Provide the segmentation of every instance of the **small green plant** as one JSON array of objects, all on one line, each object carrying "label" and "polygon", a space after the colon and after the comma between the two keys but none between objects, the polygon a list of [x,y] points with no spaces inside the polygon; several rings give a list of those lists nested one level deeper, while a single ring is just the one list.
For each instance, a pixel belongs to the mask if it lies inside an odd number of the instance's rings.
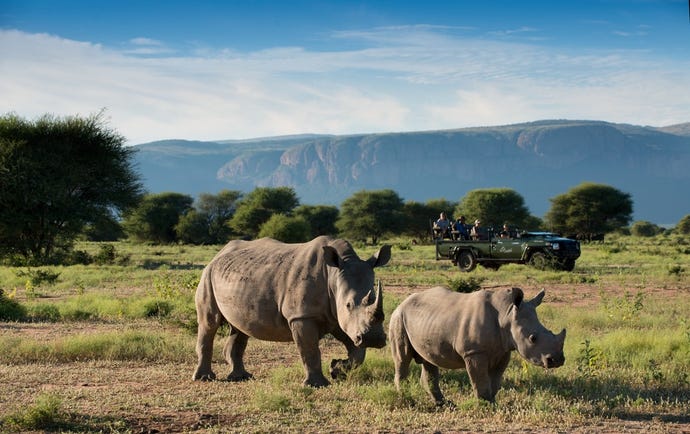
[{"label": "small green plant", "polygon": [[464,293],[470,293],[481,289],[481,285],[485,279],[484,277],[479,277],[472,276],[465,278],[449,278],[447,282],[449,288],[454,291]]},{"label": "small green plant", "polygon": [[95,254],[93,258],[95,263],[99,265],[106,265],[115,263],[117,255],[115,246],[112,244],[101,244],[99,247],[99,251]]},{"label": "small green plant", "polygon": [[596,377],[604,366],[604,360],[603,353],[599,350],[591,345],[590,340],[586,339],[580,344],[582,346],[576,359],[578,372],[580,372],[584,378],[589,378]]},{"label": "small green plant", "polygon": [[610,319],[619,320],[629,322],[634,320],[643,309],[644,305],[644,294],[639,291],[634,297],[627,290],[622,297],[615,297],[611,299],[602,294],[602,305]]},{"label": "small green plant", "polygon": [[52,394],[42,394],[37,397],[35,404],[7,417],[0,426],[0,428],[21,431],[46,430],[57,427],[59,425],[62,402],[59,396]]},{"label": "small green plant", "polygon": [[648,362],[645,377],[645,383],[648,385],[652,383],[659,383],[664,380],[664,375],[660,368],[660,364],[654,359],[650,359]]},{"label": "small green plant", "polygon": [[680,265],[671,265],[668,267],[668,271],[669,275],[680,277],[685,272],[684,268]]}]

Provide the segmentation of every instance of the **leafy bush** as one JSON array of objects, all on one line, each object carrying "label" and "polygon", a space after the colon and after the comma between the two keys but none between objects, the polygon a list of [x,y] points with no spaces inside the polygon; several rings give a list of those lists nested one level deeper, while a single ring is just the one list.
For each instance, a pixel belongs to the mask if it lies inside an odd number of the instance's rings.
[{"label": "leafy bush", "polygon": [[35,430],[39,431],[57,427],[59,424],[62,402],[58,395],[52,394],[42,394],[37,397],[35,404],[26,408],[19,412],[10,415],[0,424],[0,428],[6,428],[10,430],[24,431]]},{"label": "leafy bush", "polygon": [[60,275],[60,272],[53,272],[49,270],[37,269],[30,269],[30,267],[27,271],[19,270],[14,273],[20,278],[27,277],[29,282],[34,286],[39,286],[44,283],[51,285],[56,283]]},{"label": "leafy bush", "polygon": [[5,295],[4,290],[0,289],[0,320],[5,321],[20,321],[26,318],[26,308],[10,297]]},{"label": "leafy bush", "polygon": [[485,279],[484,277],[477,277],[472,276],[465,278],[462,277],[458,278],[449,278],[447,282],[449,288],[456,292],[466,293],[470,293],[481,289],[481,285]]}]

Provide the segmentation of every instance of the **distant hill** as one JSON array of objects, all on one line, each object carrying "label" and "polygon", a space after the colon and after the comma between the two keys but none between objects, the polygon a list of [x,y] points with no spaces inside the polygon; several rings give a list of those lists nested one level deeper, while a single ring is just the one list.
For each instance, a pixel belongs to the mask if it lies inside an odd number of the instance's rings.
[{"label": "distant hill", "polygon": [[357,190],[391,188],[406,200],[426,201],[433,198],[460,199],[471,189],[509,186],[521,194],[533,215],[543,216],[550,207],[549,199],[585,181],[608,184],[633,196],[635,220],[648,220],[658,224],[675,224],[690,211],[690,123],[658,128],[594,121],[547,120],[521,124],[436,131],[347,135],[305,135],[211,142],[168,140],[136,145],[136,160],[147,189],[152,192],[173,191],[195,195],[204,192],[214,193],[225,188],[249,192],[257,186],[293,186],[304,204],[339,204]]}]

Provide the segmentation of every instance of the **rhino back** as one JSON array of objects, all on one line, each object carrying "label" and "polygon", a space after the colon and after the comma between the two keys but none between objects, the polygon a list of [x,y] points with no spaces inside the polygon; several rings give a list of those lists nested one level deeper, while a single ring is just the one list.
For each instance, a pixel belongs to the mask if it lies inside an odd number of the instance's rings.
[{"label": "rhino back", "polygon": [[423,358],[440,367],[452,369],[464,368],[463,357],[474,353],[487,353],[497,358],[506,353],[498,320],[498,308],[492,292],[483,290],[468,294],[457,293],[442,287],[435,287],[408,297],[400,306],[406,331],[413,347]]},{"label": "rhino back", "polygon": [[288,324],[295,318],[316,318],[328,323],[333,321],[328,294],[328,274],[321,247],[328,243],[328,239],[321,237],[308,243],[300,244],[286,244],[270,239],[263,239],[252,241],[231,241],[209,264],[214,295],[219,308],[228,322],[250,336],[266,340],[288,341],[293,339]]}]

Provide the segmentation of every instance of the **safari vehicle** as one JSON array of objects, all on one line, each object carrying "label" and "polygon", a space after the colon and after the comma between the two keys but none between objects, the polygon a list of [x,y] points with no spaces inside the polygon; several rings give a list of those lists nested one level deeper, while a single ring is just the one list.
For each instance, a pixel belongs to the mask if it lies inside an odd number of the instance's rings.
[{"label": "safari vehicle", "polygon": [[501,238],[494,235],[493,231],[488,231],[484,239],[476,240],[470,240],[436,239],[436,259],[450,259],[462,272],[469,272],[475,269],[478,264],[491,269],[498,269],[501,265],[511,263],[528,264],[540,269],[552,268],[560,270],[570,271],[574,269],[576,259],[581,255],[580,244],[577,240],[562,237],[557,234],[549,232],[514,232],[511,237]]}]

